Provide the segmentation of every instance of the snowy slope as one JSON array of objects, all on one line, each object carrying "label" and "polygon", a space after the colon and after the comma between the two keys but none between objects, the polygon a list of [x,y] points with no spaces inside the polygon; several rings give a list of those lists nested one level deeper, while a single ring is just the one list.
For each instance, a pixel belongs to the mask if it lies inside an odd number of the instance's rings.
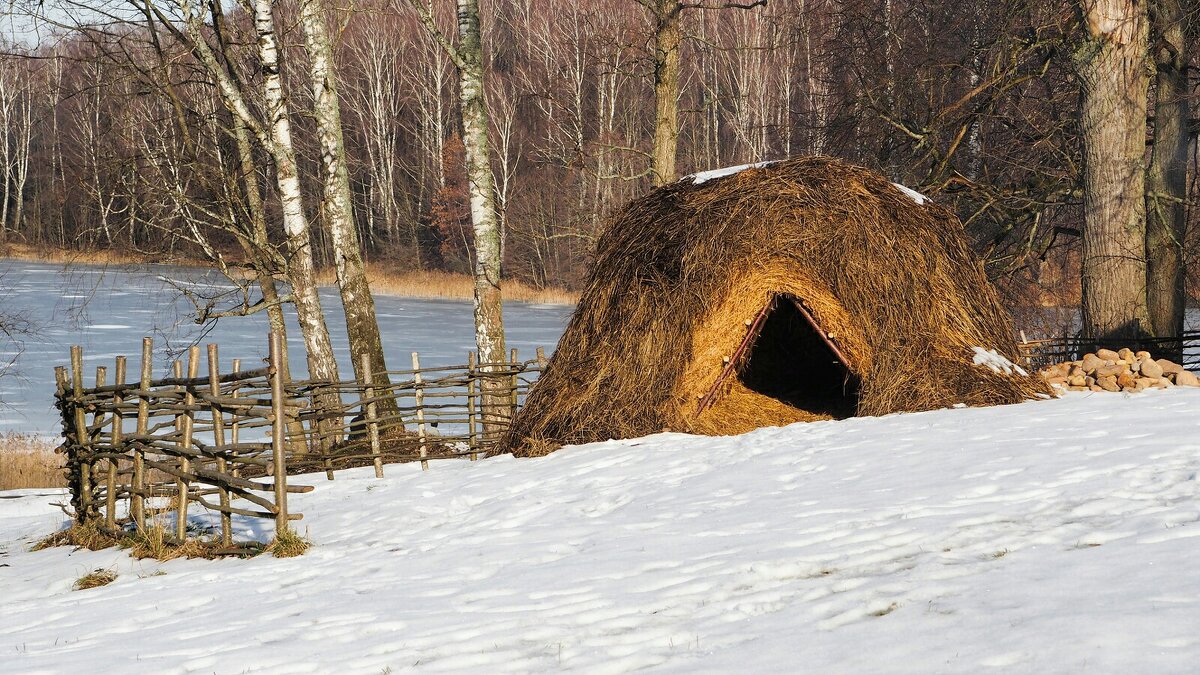
[{"label": "snowy slope", "polygon": [[[442,461],[423,474],[417,466],[388,466],[388,479],[375,480],[368,469],[348,472],[291,502],[316,545],[301,559],[135,562],[118,552],[26,551],[27,545],[62,521],[43,495],[0,500],[0,672],[397,672],[407,670],[497,672],[560,670],[619,672],[647,666],[669,672],[961,672],[992,668],[1010,672],[1194,672],[1200,660],[1200,539],[1198,389],[1133,394],[1085,394],[1000,408],[951,410],[766,429],[734,438],[700,438],[674,434],[569,448],[540,460]],[[108,587],[71,592],[74,579],[99,566],[121,574]]]}]

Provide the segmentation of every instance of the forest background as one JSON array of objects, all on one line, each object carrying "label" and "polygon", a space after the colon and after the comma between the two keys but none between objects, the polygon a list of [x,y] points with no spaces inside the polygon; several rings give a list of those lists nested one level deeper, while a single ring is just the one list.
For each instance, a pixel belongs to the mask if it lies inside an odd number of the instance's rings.
[{"label": "forest background", "polygon": [[[829,154],[876,169],[954,210],[1012,306],[1079,305],[1086,194],[1082,54],[1093,31],[1087,2],[958,0],[776,0],[752,2],[485,0],[480,7],[491,166],[505,277],[540,287],[580,288],[594,237],[608,212],[655,185],[694,171],[798,155]],[[105,4],[61,2],[11,6],[24,30],[3,46],[0,64],[0,245],[97,251],[157,260],[170,256],[200,258],[235,269],[248,259],[236,238],[252,219],[245,188],[239,187],[238,118],[183,29],[190,15],[200,18],[204,39],[244,82],[249,107],[269,110],[253,5],[130,0]],[[446,36],[455,33],[455,3],[365,0],[326,4],[354,227],[364,254],[379,270],[472,272],[474,246],[456,64],[415,10],[423,6]],[[1194,298],[1199,230],[1195,107],[1200,9],[1164,0],[1152,4],[1144,64],[1152,84],[1145,102],[1145,163],[1149,165],[1162,103],[1183,111],[1184,191],[1167,199],[1183,213],[1174,245]],[[334,265],[336,243],[325,213],[319,93],[310,85],[314,56],[305,42],[303,2],[267,2],[277,32],[282,89],[289,105],[298,181],[312,229],[312,252],[318,269]],[[253,163],[270,240],[283,241],[285,209],[273,176],[275,156],[255,146]],[[674,167],[661,163],[663,79],[677,79]],[[1166,60],[1182,67],[1183,86],[1162,97],[1154,70]],[[1133,12],[1142,3],[1108,2]]]}]

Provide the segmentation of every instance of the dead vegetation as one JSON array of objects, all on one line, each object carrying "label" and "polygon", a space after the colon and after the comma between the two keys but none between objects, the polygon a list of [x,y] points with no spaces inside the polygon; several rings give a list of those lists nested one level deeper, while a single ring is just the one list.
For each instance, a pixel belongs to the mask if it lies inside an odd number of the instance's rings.
[{"label": "dead vegetation", "polygon": [[96,551],[116,547],[128,550],[130,556],[136,559],[152,559],[163,562],[180,558],[216,559],[230,556],[243,557],[252,557],[267,551],[276,557],[291,557],[302,555],[312,545],[309,540],[288,529],[266,546],[259,544],[240,545],[235,547],[222,546],[218,538],[209,539],[190,537],[182,541],[175,540],[161,523],[150,524],[142,531],[110,530],[95,520],[82,523],[74,523],[69,527],[47,536],[32,547],[32,552],[60,546],[68,546]]},{"label": "dead vegetation", "polygon": [[63,456],[55,453],[55,445],[50,440],[35,436],[8,432],[0,434],[0,491],[5,490],[33,488],[66,487]]},{"label": "dead vegetation", "polygon": [[994,372],[974,365],[972,346],[994,349],[1013,360],[1019,358],[1010,321],[964,236],[958,219],[932,202],[918,203],[877,173],[828,158],[801,158],[749,170],[698,185],[687,179],[659,188],[616,213],[600,236],[587,286],[556,351],[499,449],[522,455],[542,455],[560,444],[633,437],[666,429],[717,434],[798,421],[932,409],[960,403],[979,405],[1012,403],[1050,392],[1040,378]]},{"label": "dead vegetation", "polygon": [[290,528],[286,528],[277,532],[276,536],[266,547],[264,551],[278,558],[288,558],[303,555],[311,545],[310,540],[300,535]]},{"label": "dead vegetation", "polygon": [[[366,268],[371,290],[378,295],[434,299],[472,300],[474,293],[474,283],[471,276],[437,271],[396,271],[381,263],[369,263]],[[105,265],[134,265],[165,262],[185,267],[212,268],[206,261],[181,256],[164,261],[163,256],[107,250],[80,251],[69,249],[30,246],[17,243],[8,243],[0,247],[0,257],[30,261],[60,264]],[[568,305],[578,302],[578,294],[558,287],[538,288],[507,278],[502,285],[505,301]],[[318,283],[325,286],[336,285],[335,271],[331,268],[322,271],[318,276]]]},{"label": "dead vegetation", "polygon": [[79,578],[72,587],[76,590],[84,590],[107,585],[116,580],[118,576],[115,572],[105,569],[97,569]]},{"label": "dead vegetation", "polygon": [[[418,271],[398,272],[389,270],[378,264],[368,264],[367,271],[372,291],[378,295],[434,299],[472,299],[474,294],[474,280],[468,275],[434,271]],[[503,294],[506,301],[569,305],[574,304],[578,299],[578,295],[564,289],[551,287],[542,289],[527,285],[517,280],[508,279],[503,282]],[[317,279],[323,285],[333,285],[335,281],[333,270],[325,270]]]}]

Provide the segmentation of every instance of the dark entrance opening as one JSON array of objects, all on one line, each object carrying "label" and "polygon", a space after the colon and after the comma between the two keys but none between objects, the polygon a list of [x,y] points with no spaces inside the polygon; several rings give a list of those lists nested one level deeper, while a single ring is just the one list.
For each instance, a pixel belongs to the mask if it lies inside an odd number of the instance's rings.
[{"label": "dark entrance opening", "polygon": [[857,413],[860,381],[841,360],[791,296],[776,296],[773,306],[763,324],[739,378],[747,388],[785,403],[793,407],[817,414],[826,414],[838,419],[853,416]]}]

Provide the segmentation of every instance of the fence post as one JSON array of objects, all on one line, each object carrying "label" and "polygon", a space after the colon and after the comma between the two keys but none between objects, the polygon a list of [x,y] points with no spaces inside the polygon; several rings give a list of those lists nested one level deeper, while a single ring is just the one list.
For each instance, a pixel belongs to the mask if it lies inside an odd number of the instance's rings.
[{"label": "fence post", "polygon": [[518,404],[518,397],[519,375],[520,368],[518,362],[518,350],[514,347],[510,352],[510,361],[512,372],[510,384],[511,388],[511,395],[509,421],[510,425],[517,412]]},{"label": "fence post", "polygon": [[131,508],[135,524],[138,532],[145,532],[145,488],[144,449],[145,437],[148,431],[149,402],[153,363],[152,359],[153,341],[149,336],[143,338],[136,437],[134,446],[133,459],[133,473],[131,495]]},{"label": "fence post", "polygon": [[[100,459],[96,458],[90,462],[91,466],[89,472],[94,481],[94,490],[99,489],[100,475]],[[97,366],[95,376],[95,386],[97,389],[107,384],[107,366]],[[102,419],[103,413],[103,407],[97,404],[95,416],[95,421],[98,422]],[[97,442],[101,428],[97,427]],[[112,459],[107,459],[107,465],[111,466]],[[105,498],[106,508],[107,506],[108,496],[106,491]],[[110,489],[110,485],[106,482],[106,490]],[[93,457],[100,453],[94,452]],[[104,472],[106,477],[108,472]],[[106,519],[107,517],[107,507],[106,509]]]},{"label": "fence post", "polygon": [[[127,363],[125,356],[117,356],[115,364],[115,388],[113,402],[113,411],[111,427],[111,439],[114,454],[123,455],[123,414],[121,410],[123,403],[123,388],[125,384]],[[110,459],[108,466],[105,523],[110,528],[116,528],[116,481],[119,468],[119,459],[115,457]]]},{"label": "fence post", "polygon": [[375,473],[376,478],[384,478],[384,473],[382,464],[381,447],[377,417],[377,409],[375,399],[376,392],[373,386],[374,379],[371,366],[370,353],[363,353],[361,357],[361,369],[363,374],[364,396],[367,401],[363,411],[364,419],[366,423]]},{"label": "fence post", "polygon": [[71,402],[70,385],[70,378],[67,367],[61,366],[55,366],[54,371],[56,386],[56,398],[60,411],[64,442],[59,451],[64,453],[66,462],[66,474],[71,494],[71,501],[78,515],[78,495],[81,491],[78,479],[78,472],[72,467],[73,443],[78,443],[75,439],[75,419],[74,410],[75,404]]},{"label": "fence post", "polygon": [[418,352],[412,352],[412,366],[414,373],[414,394],[417,420],[418,424],[419,454],[423,471],[428,469],[426,437],[426,432],[424,418],[424,407],[423,380],[421,372]]},{"label": "fence post", "polygon": [[86,424],[86,412],[82,402],[83,392],[82,347],[74,344],[71,348],[71,380],[76,441],[75,457],[71,458],[79,477],[79,491],[76,518],[78,522],[84,522],[90,514],[92,506],[91,465],[87,458],[91,453],[91,444]]},{"label": "fence post", "polygon": [[[220,405],[214,401],[210,406],[213,428],[214,451],[216,455],[216,468],[221,475],[225,474],[227,466],[224,456],[225,437],[224,420]],[[220,513],[221,525],[221,541],[223,546],[232,546],[231,514],[228,510],[230,503],[229,492],[222,483],[218,486],[220,505],[222,509]],[[220,396],[219,365],[218,348],[216,344],[208,344],[207,349],[210,393],[215,399]]]},{"label": "fence post", "polygon": [[[188,350],[187,375],[189,382],[183,386],[185,393],[183,401],[185,410],[181,420],[182,441],[181,450],[185,453],[191,450],[195,415],[192,408],[195,403],[194,388],[192,382],[197,378],[199,361],[199,345],[191,345]],[[177,487],[177,509],[176,538],[181,542],[185,540],[187,535],[187,523],[188,503],[190,495],[190,481],[186,478],[178,478],[176,483]],[[191,470],[191,462],[188,456],[182,454],[179,458],[181,473],[188,474]]]},{"label": "fence post", "polygon": [[548,361],[545,355],[544,347],[540,346],[536,348],[536,359],[539,369],[543,369],[547,366]]},{"label": "fence post", "polygon": [[476,406],[477,375],[476,368],[476,352],[468,352],[467,406],[468,410],[468,448],[470,452],[470,460],[475,462],[478,458],[479,445],[477,433]]},{"label": "fence post", "polygon": [[281,348],[279,336],[273,332],[269,334],[269,359],[272,394],[272,442],[274,477],[274,491],[276,507],[276,537],[282,534],[288,527],[287,493],[286,488],[285,439],[284,397],[283,376],[281,365]]},{"label": "fence post", "polygon": [[[236,446],[239,442],[240,434],[240,415],[236,408],[231,412],[232,420],[230,428],[230,443]],[[231,398],[238,398],[240,391],[240,381],[235,380],[232,385],[230,394]],[[233,359],[231,363],[231,372],[235,375],[240,373],[241,359]],[[240,465],[235,464],[232,474],[236,477],[240,477]]]}]

